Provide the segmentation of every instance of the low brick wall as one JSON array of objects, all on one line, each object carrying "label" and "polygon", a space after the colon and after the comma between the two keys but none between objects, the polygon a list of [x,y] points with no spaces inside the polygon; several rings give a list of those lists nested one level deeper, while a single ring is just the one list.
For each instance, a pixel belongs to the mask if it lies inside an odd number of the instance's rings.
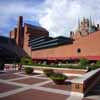
[{"label": "low brick wall", "polygon": [[88,71],[85,70],[77,69],[68,69],[62,70],[64,69],[57,70],[55,69],[56,72],[66,73],[71,74],[84,74]]},{"label": "low brick wall", "polygon": [[87,73],[79,78],[74,79],[71,81],[72,85],[72,90],[73,92],[82,93],[84,97],[87,93],[88,93],[90,89],[94,87],[100,78],[100,69],[96,69],[98,70],[94,70],[92,71]]},{"label": "low brick wall", "polygon": [[72,83],[72,91],[75,92],[84,93],[84,85],[80,83]]}]

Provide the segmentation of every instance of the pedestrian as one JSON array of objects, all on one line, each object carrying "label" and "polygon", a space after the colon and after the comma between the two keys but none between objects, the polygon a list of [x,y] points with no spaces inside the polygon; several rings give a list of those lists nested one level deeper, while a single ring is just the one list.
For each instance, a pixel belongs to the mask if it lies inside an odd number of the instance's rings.
[{"label": "pedestrian", "polygon": [[22,64],[19,64],[18,70],[21,71],[22,69]]},{"label": "pedestrian", "polygon": [[91,68],[87,66],[86,68],[88,73],[89,72],[91,71]]}]

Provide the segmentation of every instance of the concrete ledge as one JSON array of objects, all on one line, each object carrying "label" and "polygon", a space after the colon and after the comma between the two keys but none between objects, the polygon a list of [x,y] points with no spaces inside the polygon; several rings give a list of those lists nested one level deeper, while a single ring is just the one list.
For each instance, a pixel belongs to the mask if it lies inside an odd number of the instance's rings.
[{"label": "concrete ledge", "polygon": [[96,69],[96,70],[91,71],[78,78],[73,79],[71,82],[74,83],[78,83],[82,84],[88,79],[98,72],[100,71],[100,69]]},{"label": "concrete ledge", "polygon": [[82,75],[86,73],[88,71],[83,69],[78,69],[64,68],[54,68],[50,67],[36,66],[32,66],[22,65],[25,67],[31,67],[37,70],[41,70],[42,71],[44,69],[53,69],[54,71],[63,73],[68,74],[80,74],[78,75],[82,74]]},{"label": "concrete ledge", "polygon": [[83,70],[84,71],[88,71],[84,69],[78,69],[66,68],[58,68],[48,67],[38,66],[34,66],[24,65],[22,66],[26,67],[39,68],[48,69],[48,68],[52,69],[56,69],[61,70],[61,69],[66,70],[70,70],[68,69],[72,70],[76,70],[81,71]]},{"label": "concrete ledge", "polygon": [[85,95],[84,96],[89,92],[91,88],[95,86],[95,85],[98,81],[100,77],[99,73],[100,75],[100,69],[95,69],[97,70],[94,70],[90,72],[87,73],[79,78],[74,78],[76,79],[70,80],[70,81],[72,85],[72,91],[75,92],[81,93]]}]

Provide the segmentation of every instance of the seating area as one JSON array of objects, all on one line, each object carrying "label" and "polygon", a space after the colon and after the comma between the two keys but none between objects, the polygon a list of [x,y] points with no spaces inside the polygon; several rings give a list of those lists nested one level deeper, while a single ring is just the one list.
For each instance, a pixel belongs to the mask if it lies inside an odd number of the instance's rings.
[{"label": "seating area", "polygon": [[[48,96],[49,99],[47,100],[54,100],[52,99],[59,100],[73,100],[73,98],[77,98],[77,100],[96,100],[90,96],[82,97],[84,96],[79,95],[80,93],[76,91],[74,91],[73,93],[73,83],[77,82],[80,83],[85,83],[85,85],[87,85],[86,82],[90,82],[91,77],[95,75],[96,74],[98,76],[96,73],[99,73],[100,69],[87,73],[82,76],[82,73],[79,77],[79,74],[75,76],[75,74],[64,74],[68,77],[65,82],[66,83],[59,85],[61,84],[56,84],[48,77],[42,72],[36,69],[34,70],[32,74],[27,74],[23,71],[20,72],[17,70],[12,69],[10,65],[9,68],[10,66],[9,70],[6,70],[2,73],[0,73],[0,100],[16,100],[16,98],[20,100],[33,100],[34,97],[34,100],[46,100],[48,99],[44,97],[47,96]],[[74,86],[76,87],[79,85]],[[76,92],[76,94],[72,94],[75,93]],[[78,96],[76,95],[77,93],[78,95]],[[69,80],[70,82],[68,82]],[[72,83],[70,83],[71,81]],[[89,81],[86,81],[87,80]]]}]

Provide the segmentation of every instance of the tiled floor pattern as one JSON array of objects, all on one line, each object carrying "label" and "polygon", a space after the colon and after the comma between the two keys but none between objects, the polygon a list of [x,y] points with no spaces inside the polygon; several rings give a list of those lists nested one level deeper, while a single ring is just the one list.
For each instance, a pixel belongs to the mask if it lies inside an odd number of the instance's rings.
[{"label": "tiled floor pattern", "polygon": [[15,86],[10,84],[0,83],[0,93],[2,93],[13,90],[21,87]]},{"label": "tiled floor pattern", "polygon": [[[19,72],[15,73],[6,73],[0,74],[0,100],[100,100],[96,97],[90,97],[85,98],[73,96],[70,93],[71,88],[70,84],[61,85],[57,85],[53,83],[50,79],[46,78],[43,74],[41,75],[39,74],[27,75],[23,73]],[[72,79],[75,77],[71,77],[68,79]]]}]

